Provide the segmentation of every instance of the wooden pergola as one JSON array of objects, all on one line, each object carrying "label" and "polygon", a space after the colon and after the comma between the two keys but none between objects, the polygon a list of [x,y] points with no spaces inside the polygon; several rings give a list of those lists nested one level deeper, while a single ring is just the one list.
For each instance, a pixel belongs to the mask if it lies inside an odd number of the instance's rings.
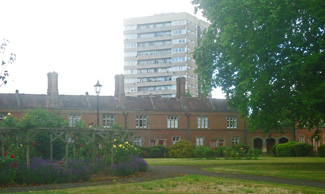
[{"label": "wooden pergola", "polygon": [[[99,147],[98,141],[95,140],[99,138],[103,141],[111,141],[111,147],[110,149],[111,153],[111,167],[113,167],[114,161],[114,153],[113,140],[117,138],[122,138],[126,136],[132,134],[132,133],[126,130],[117,129],[97,128],[76,128],[71,127],[67,128],[42,128],[28,129],[24,130],[16,128],[0,128],[0,133],[2,141],[2,148],[4,148],[4,144],[3,137],[9,136],[13,136],[22,135],[25,141],[20,143],[24,143],[26,151],[26,160],[27,168],[30,169],[30,143],[33,138],[40,133],[46,132],[50,134],[50,161],[53,162],[53,143],[56,141],[62,141],[65,145],[65,160],[64,164],[66,169],[68,169],[69,155],[69,143],[72,143],[73,139],[75,139],[80,136],[85,138],[85,139],[93,144],[94,156],[95,158],[97,148]],[[75,150],[75,144],[74,143],[73,148]],[[4,150],[1,151],[4,152]],[[75,157],[75,151],[74,152]]]}]

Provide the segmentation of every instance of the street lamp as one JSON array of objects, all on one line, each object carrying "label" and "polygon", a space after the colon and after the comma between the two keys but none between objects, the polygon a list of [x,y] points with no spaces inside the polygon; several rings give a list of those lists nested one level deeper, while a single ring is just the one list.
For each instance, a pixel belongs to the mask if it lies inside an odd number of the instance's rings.
[{"label": "street lamp", "polygon": [[101,83],[100,85],[98,80],[95,86],[94,84],[95,91],[97,95],[97,128],[99,125],[99,94],[101,90],[102,86]]}]

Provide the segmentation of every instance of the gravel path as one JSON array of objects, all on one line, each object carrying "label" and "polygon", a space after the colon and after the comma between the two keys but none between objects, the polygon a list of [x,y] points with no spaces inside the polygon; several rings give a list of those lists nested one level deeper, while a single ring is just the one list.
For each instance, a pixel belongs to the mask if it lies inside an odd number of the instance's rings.
[{"label": "gravel path", "polygon": [[53,184],[36,186],[26,187],[16,187],[6,188],[0,189],[0,193],[22,192],[27,191],[34,191],[51,190],[71,188],[92,186],[101,185],[106,185],[120,183],[125,183],[144,182],[175,177],[192,174],[198,175],[211,176],[236,179],[247,180],[259,181],[264,182],[285,184],[302,186],[306,186],[320,188],[325,188],[325,182],[321,181],[300,180],[294,179],[290,179],[275,177],[263,176],[249,175],[239,174],[223,173],[219,173],[201,170],[208,166],[199,166],[179,165],[171,166],[167,166],[150,166],[148,172],[138,174],[133,176],[127,177],[120,177],[114,181],[113,179],[110,179],[93,182],[68,183],[64,184]]}]

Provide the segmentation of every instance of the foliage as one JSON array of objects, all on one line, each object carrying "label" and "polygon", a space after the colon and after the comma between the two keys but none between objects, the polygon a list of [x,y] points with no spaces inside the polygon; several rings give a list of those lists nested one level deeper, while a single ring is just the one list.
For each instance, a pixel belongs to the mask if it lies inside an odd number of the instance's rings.
[{"label": "foliage", "polygon": [[187,141],[182,140],[172,145],[168,153],[169,157],[174,158],[192,158],[194,156],[193,151],[195,148],[195,146],[189,142]]},{"label": "foliage", "polygon": [[317,142],[321,139],[320,132],[321,134],[321,130],[319,128],[315,129],[312,136],[308,138],[311,139],[315,139],[316,143]]},{"label": "foliage", "polygon": [[150,149],[149,156],[151,158],[160,158],[161,154],[161,150],[158,148],[154,147]]},{"label": "foliage", "polygon": [[8,113],[0,123],[0,127],[17,127],[18,123],[18,120],[14,117],[10,114],[12,113]]},{"label": "foliage", "polygon": [[296,143],[294,146],[295,155],[298,157],[311,156],[313,152],[314,147],[311,145],[304,143]]},{"label": "foliage", "polygon": [[298,123],[309,128],[319,125],[321,121],[325,119],[325,67],[324,63],[325,57],[325,30],[324,26],[325,20],[325,1],[321,0],[306,1],[302,0],[293,1],[283,0],[274,1],[254,0],[192,0],[197,10],[202,10],[203,15],[212,23],[204,33],[199,46],[195,49],[194,56],[197,66],[196,72],[201,76],[202,88],[206,93],[211,91],[211,87],[221,86],[226,95],[230,105],[237,108],[245,119],[249,119],[248,128],[252,130],[262,129],[266,131],[282,128],[281,123]]},{"label": "foliage", "polygon": [[295,156],[295,152],[294,147],[296,143],[295,141],[289,141],[289,142],[281,144],[278,144],[276,147],[276,156],[281,157],[293,157]]},{"label": "foliage", "polygon": [[248,153],[246,153],[246,159],[252,159],[257,160],[259,155],[262,153],[262,150],[258,149],[254,149],[256,148],[253,149],[248,151]]},{"label": "foliage", "polygon": [[276,150],[276,147],[280,144],[274,144],[276,145],[272,146],[271,151],[274,157],[278,156],[277,155]]},{"label": "foliage", "polygon": [[4,156],[0,157],[0,185],[8,184],[13,183],[16,176],[17,170],[17,162],[13,154],[10,155],[4,154]]},{"label": "foliage", "polygon": [[37,128],[44,127],[53,128],[58,127],[66,127],[68,126],[68,122],[61,116],[57,113],[44,109],[40,108],[36,108],[38,109],[31,109],[26,111],[23,115],[19,123],[20,128],[25,129]]},{"label": "foliage", "polygon": [[195,148],[193,152],[195,157],[195,158],[199,158],[203,159],[201,158],[211,159],[215,158],[215,151],[211,148],[209,148],[205,146],[199,146]]},{"label": "foliage", "polygon": [[216,156],[219,157],[224,157],[224,155],[226,148],[225,146],[218,146],[220,147],[216,147],[215,152]]},{"label": "foliage", "polygon": [[141,150],[134,146],[128,143],[127,141],[123,142],[122,140],[115,139],[113,140],[114,156],[114,164],[120,163],[127,163],[131,161],[133,155],[134,156],[139,156]]},{"label": "foliage", "polygon": [[0,88],[3,84],[7,84],[7,78],[9,75],[8,70],[6,70],[6,66],[9,64],[11,64],[16,61],[16,54],[12,53],[9,54],[11,55],[6,55],[6,50],[8,46],[9,42],[7,39],[3,39],[3,41],[0,46],[0,55],[1,53],[0,64],[1,68],[0,69]]},{"label": "foliage", "polygon": [[250,148],[250,146],[245,144],[233,144],[232,147],[233,149],[237,151],[237,152],[242,151],[246,153],[248,153],[248,152]]},{"label": "foliage", "polygon": [[319,157],[325,157],[325,144],[322,145],[318,147],[318,151]]},{"label": "foliage", "polygon": [[160,149],[161,153],[159,157],[162,158],[167,157],[168,152],[169,148],[165,146],[161,145],[158,145],[154,147]]},{"label": "foliage", "polygon": [[69,160],[69,166],[68,170],[64,170],[64,161],[58,161],[50,162],[50,160],[46,160],[39,158],[33,158],[31,161],[30,170],[27,170],[25,163],[22,163],[18,166],[17,175],[15,182],[21,184],[45,184],[58,183],[73,182],[83,180],[89,180],[91,175],[91,169],[88,162],[83,160],[73,159]]},{"label": "foliage", "polygon": [[148,170],[148,165],[146,161],[141,158],[134,156],[132,156],[130,160],[120,163],[114,164],[113,170],[114,174],[119,175],[127,176],[131,174],[135,174],[137,172],[144,172]]}]

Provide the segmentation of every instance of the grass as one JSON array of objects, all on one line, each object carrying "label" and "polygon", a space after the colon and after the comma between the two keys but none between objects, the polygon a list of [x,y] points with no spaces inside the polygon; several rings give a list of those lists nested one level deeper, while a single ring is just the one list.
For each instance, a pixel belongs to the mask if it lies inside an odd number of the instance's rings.
[{"label": "grass", "polygon": [[[235,193],[242,194],[251,193],[268,194],[266,193],[278,194],[313,193],[311,194],[325,193],[323,189],[314,188],[302,186],[296,186],[281,184],[265,183],[250,181],[217,178],[215,177],[210,177],[195,175],[186,176],[169,179],[160,180],[142,183],[136,183],[122,184],[76,188],[71,189],[47,191],[34,192],[32,193],[53,194],[64,194],[87,193],[135,193]],[[30,193],[29,191],[24,193]]]},{"label": "grass", "polygon": [[325,158],[313,157],[262,157],[257,160],[227,160],[223,159],[209,160],[185,159],[147,159],[148,165],[212,165],[213,167],[204,168],[210,171],[236,173],[257,175],[270,176],[298,179],[310,180],[314,180],[325,181]]}]

